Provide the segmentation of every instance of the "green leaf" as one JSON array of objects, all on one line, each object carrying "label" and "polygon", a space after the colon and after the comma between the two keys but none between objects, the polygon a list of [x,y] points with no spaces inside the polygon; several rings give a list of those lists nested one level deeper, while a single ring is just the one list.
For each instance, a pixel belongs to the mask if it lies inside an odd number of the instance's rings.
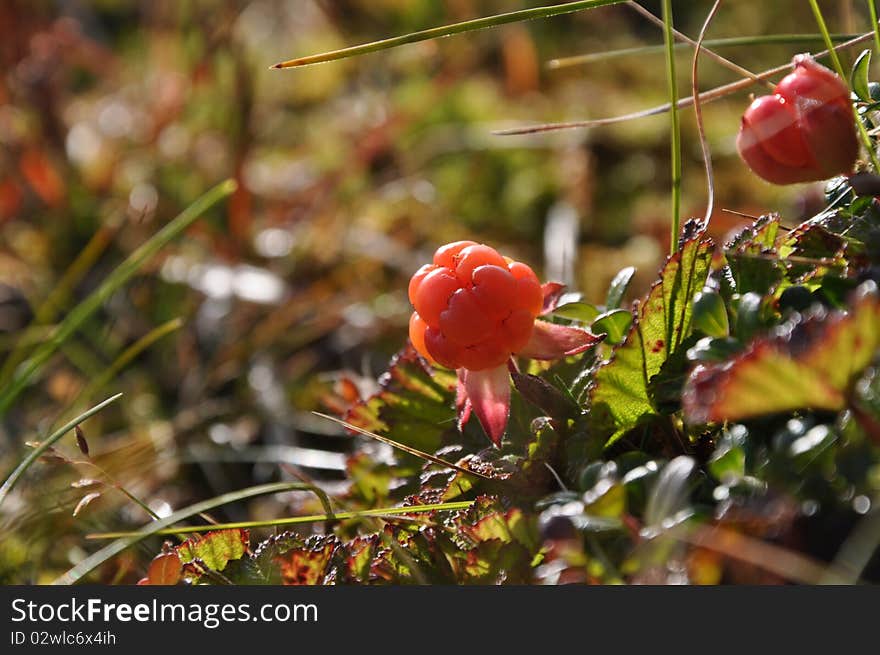
[{"label": "green leaf", "polygon": [[204,535],[187,540],[176,548],[180,561],[184,565],[195,562],[213,571],[223,571],[231,560],[241,559],[246,554],[249,544],[249,534],[247,530],[238,529],[236,530],[221,530],[209,532]]},{"label": "green leaf", "polygon": [[859,99],[865,102],[871,102],[872,98],[869,88],[869,72],[871,57],[871,49],[864,49],[858,56],[853,65],[850,78],[851,82],[851,87]]},{"label": "green leaf", "polygon": [[682,343],[691,333],[691,301],[694,291],[703,287],[707,279],[714,246],[701,229],[683,243],[679,251],[669,257],[661,272],[661,276],[637,309],[637,315],[624,342],[615,348],[609,361],[598,369],[591,391],[591,418],[599,424],[600,431],[609,434],[606,445],[610,445],[645,418],[658,414],[649,392],[650,380],[658,374],[666,360],[679,349]]},{"label": "green leaf", "polygon": [[523,397],[553,418],[563,420],[577,416],[580,412],[579,407],[566,395],[541,377],[513,372],[511,376],[515,387]]},{"label": "green leaf", "polygon": [[875,283],[869,281],[859,287],[849,312],[828,312],[818,305],[808,317],[798,314],[766,336],[756,339],[740,354],[729,361],[697,367],[691,375],[685,389],[683,400],[687,421],[697,424],[739,420],[804,408],[818,410],[839,411],[847,407],[853,382],[873,360],[880,346],[880,296]]},{"label": "green leaf", "polygon": [[729,325],[727,311],[723,300],[720,294],[714,291],[705,290],[696,294],[694,298],[693,317],[694,328],[709,336],[719,338],[729,336]]},{"label": "green leaf", "polygon": [[631,281],[636,271],[635,267],[629,266],[619,271],[613,279],[608,289],[606,301],[606,308],[610,310],[619,308]]},{"label": "green leaf", "polygon": [[607,343],[612,344],[620,343],[624,338],[632,323],[633,316],[631,311],[620,309],[614,309],[598,316],[591,325],[591,331],[595,334],[607,333]]},{"label": "green leaf", "polygon": [[746,440],[747,432],[743,426],[734,426],[723,432],[718,445],[708,461],[708,471],[719,481],[724,483],[741,478],[745,473],[746,454],[743,445]]},{"label": "green leaf", "polygon": [[552,313],[557,316],[586,323],[591,323],[601,312],[597,307],[588,303],[576,302],[567,303],[556,308]]},{"label": "green leaf", "polygon": [[743,294],[749,292],[766,293],[782,280],[785,272],[775,247],[776,238],[779,230],[780,217],[776,213],[760,217],[751,227],[745,229],[735,238],[725,246],[725,255],[738,293]]}]

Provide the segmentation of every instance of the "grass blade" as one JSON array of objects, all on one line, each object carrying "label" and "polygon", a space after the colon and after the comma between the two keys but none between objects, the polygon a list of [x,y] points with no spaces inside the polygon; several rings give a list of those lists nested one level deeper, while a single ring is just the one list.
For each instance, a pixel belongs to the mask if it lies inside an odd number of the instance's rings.
[{"label": "grass blade", "polygon": [[[455,501],[430,505],[420,505],[401,507],[380,508],[356,511],[344,511],[329,515],[324,514],[290,517],[259,521],[252,521],[194,526],[183,526],[152,531],[153,536],[163,536],[181,533],[193,533],[229,529],[249,529],[286,526],[318,522],[330,519],[342,520],[375,517],[391,517],[404,514],[460,510],[469,508],[474,501]],[[141,532],[112,532],[86,535],[88,539],[111,539],[128,538],[136,536]]]},{"label": "grass blade", "polygon": [[21,365],[8,385],[0,393],[0,416],[4,415],[18,396],[41,370],[49,359],[82,324],[104,304],[111,295],[128,281],[143,265],[153,257],[168,243],[176,237],[215,204],[234,192],[237,184],[232,180],[226,180],[203,195],[136,250],[106,278],[100,287],[73,309],[60,323],[50,339],[37,348],[33,355]]},{"label": "grass blade", "polygon": [[582,0],[555,5],[539,7],[510,12],[414,32],[404,35],[332,51],[289,60],[275,64],[269,68],[278,69],[300,67],[358,56],[409,44],[497,26],[510,23],[551,17],[620,3],[625,0]]},{"label": "grass blade", "polygon": [[49,448],[66,434],[95,414],[120,398],[124,394],[120,393],[107,399],[78,416],[54,432],[29,453],[9,476],[0,487],[0,507],[11,490],[31,465]]},{"label": "grass blade", "polygon": [[[172,526],[181,521],[223,505],[258,496],[300,490],[312,490],[312,485],[298,483],[275,483],[260,485],[232,492],[199,502],[177,511],[162,519],[152,522],[136,532],[126,533],[115,541],[89,556],[54,581],[55,585],[73,584],[102,564],[131,546]],[[189,529],[175,528],[165,534],[177,534],[190,531]],[[217,525],[200,526],[207,530],[219,529]]]},{"label": "grass blade", "polygon": [[[110,244],[118,229],[117,221],[110,224],[102,225],[94,234],[73,262],[63,274],[36,312],[29,328],[37,328],[52,323],[70,297],[73,288],[79,283]],[[0,387],[5,386],[17,366],[25,359],[29,341],[21,338],[17,343],[0,370]]]}]

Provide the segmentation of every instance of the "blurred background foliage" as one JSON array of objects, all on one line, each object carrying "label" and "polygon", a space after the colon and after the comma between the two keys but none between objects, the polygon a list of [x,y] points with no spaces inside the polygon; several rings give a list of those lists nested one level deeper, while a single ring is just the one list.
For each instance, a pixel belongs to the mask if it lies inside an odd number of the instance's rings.
[{"label": "blurred background foliage", "polygon": [[[360,58],[289,71],[268,70],[278,60],[539,4],[517,0],[3,0],[0,11],[0,387],[32,346],[128,254],[213,184],[233,176],[240,189],[170,246],[65,344],[43,375],[0,420],[0,465],[8,471],[34,441],[66,418],[120,390],[125,398],[82,426],[91,451],[88,464],[67,439],[17,487],[0,514],[0,582],[43,582],[84,556],[85,532],[141,525],[149,516],[122,494],[106,490],[72,516],[84,493],[70,482],[106,475],[162,515],[191,501],[260,482],[291,478],[316,479],[331,490],[343,486],[349,438],[309,411],[343,408],[372,386],[405,339],[408,316],[407,279],[440,243],[465,238],[486,241],[598,302],[621,266],[638,267],[632,297],[643,294],[668,248],[669,130],[666,115],[601,128],[521,136],[494,136],[493,130],[529,123],[613,116],[664,103],[667,94],[662,53],[643,53],[561,68],[547,66],[555,58],[663,43],[661,31],[624,5],[416,44]],[[734,139],[748,98],[745,91],[705,106],[705,120],[717,174],[717,208],[710,230],[719,239],[744,223],[721,207],[751,214],[779,211],[792,226],[820,207],[821,186],[775,188],[753,177],[735,156]],[[724,3],[709,38],[817,31],[802,1]],[[703,214],[707,190],[692,111],[684,112],[684,218]],[[721,53],[755,72],[788,62],[793,54],[822,47],[812,43],[731,47]],[[307,493],[224,508],[217,518],[268,518],[312,507]],[[851,33],[868,29],[863,2],[821,2],[834,32]],[[102,581],[132,582],[157,548],[150,542],[98,574]],[[95,384],[125,350],[156,328],[177,317],[183,321],[102,384]],[[711,2],[674,2],[677,28],[695,37]],[[703,59],[702,89],[736,80],[732,72]],[[689,94],[690,49],[679,51],[680,93]],[[641,4],[659,15],[659,0]]]}]

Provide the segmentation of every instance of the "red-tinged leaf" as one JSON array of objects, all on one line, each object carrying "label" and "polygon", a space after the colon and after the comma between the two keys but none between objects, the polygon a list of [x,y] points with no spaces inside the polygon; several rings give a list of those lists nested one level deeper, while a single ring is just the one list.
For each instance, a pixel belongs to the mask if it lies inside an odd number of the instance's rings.
[{"label": "red-tinged leaf", "polygon": [[551,313],[558,307],[560,300],[566,289],[566,285],[556,282],[550,281],[542,285],[543,301],[543,307],[540,315],[545,315]]},{"label": "red-tinged leaf", "polygon": [[323,584],[329,572],[329,566],[334,552],[339,545],[337,540],[332,537],[318,540],[315,544],[310,547],[294,548],[281,555],[277,556],[274,561],[280,568],[282,583],[286,585],[314,585]]},{"label": "red-tinged leaf", "polygon": [[853,383],[874,358],[880,345],[880,295],[874,282],[866,282],[856,292],[849,312],[818,310],[806,317],[797,315],[771,333],[752,342],[747,349],[729,361],[696,367],[685,388],[683,400],[686,418],[693,424],[738,420],[803,408],[818,410],[839,411],[846,407]]},{"label": "red-tinged leaf", "polygon": [[173,551],[167,553],[163,553],[155,557],[150,564],[148,570],[146,578],[146,582],[140,582],[137,584],[160,585],[176,585],[181,579],[183,565],[177,552]]},{"label": "red-tinged leaf", "polygon": [[73,511],[72,515],[75,517],[79,515],[81,511],[85,509],[90,503],[98,498],[102,495],[102,492],[91,492],[82,497],[78,503]]},{"label": "red-tinged leaf", "polygon": [[583,328],[552,323],[536,319],[531,338],[525,348],[516,354],[524,357],[543,360],[553,360],[580,353],[585,351],[602,341],[604,335],[595,335]]},{"label": "red-tinged leaf", "polygon": [[353,406],[345,416],[345,421],[370,432],[391,438],[396,442],[424,452],[435,452],[442,444],[444,432],[454,429],[453,395],[456,387],[456,381],[452,372],[434,370],[425,363],[409,345],[394,357],[387,372],[379,378],[381,391]]},{"label": "red-tinged leaf", "polygon": [[357,537],[346,545],[348,553],[345,562],[345,570],[349,580],[364,583],[369,582],[372,561],[375,556],[378,549],[379,541],[378,535],[368,535],[370,536]]},{"label": "red-tinged leaf", "polygon": [[201,536],[190,539],[175,548],[182,564],[186,564],[197,560],[204,566],[213,571],[221,571],[225,569],[229,561],[241,559],[247,552],[249,544],[249,531],[241,529],[228,529],[209,532]]},{"label": "red-tinged leaf", "polygon": [[506,364],[495,368],[479,371],[466,371],[464,375],[464,383],[466,392],[472,408],[485,432],[496,446],[500,443],[501,438],[506,428],[510,410],[510,377]]}]

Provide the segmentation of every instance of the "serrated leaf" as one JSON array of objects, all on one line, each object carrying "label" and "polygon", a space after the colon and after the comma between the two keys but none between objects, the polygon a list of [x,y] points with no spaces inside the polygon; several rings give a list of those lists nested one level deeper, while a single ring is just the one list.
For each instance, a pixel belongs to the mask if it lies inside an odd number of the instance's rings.
[{"label": "serrated leaf", "polygon": [[726,362],[699,366],[692,373],[685,388],[683,400],[687,420],[695,424],[738,420],[803,408],[818,410],[839,411],[846,407],[853,382],[872,361],[880,348],[880,299],[875,282],[866,282],[859,289],[849,312],[829,312],[817,306],[811,315],[804,317],[798,314],[766,336],[756,339],[741,354]]},{"label": "serrated leaf", "polygon": [[630,266],[620,270],[613,279],[609,286],[606,299],[606,309],[611,310],[619,308],[626,292],[636,271],[635,267]]},{"label": "serrated leaf", "polygon": [[249,531],[241,529],[228,529],[209,532],[201,536],[192,538],[175,548],[182,564],[198,561],[203,566],[213,571],[223,571],[230,561],[240,559],[246,554],[249,543]]},{"label": "serrated leaf", "polygon": [[745,229],[735,238],[725,245],[725,256],[735,283],[736,291],[741,294],[749,292],[766,293],[783,279],[785,268],[778,255],[775,245],[779,229],[780,219],[779,214],[771,214],[760,217],[752,226]]},{"label": "serrated leaf", "polygon": [[871,102],[872,100],[869,88],[869,72],[871,57],[871,49],[864,49],[858,56],[853,65],[850,78],[852,88],[858,98],[864,102]]},{"label": "serrated leaf", "polygon": [[282,584],[287,585],[312,585],[323,584],[329,572],[329,566],[334,552],[339,545],[338,541],[334,536],[313,539],[303,547],[295,548],[275,557],[275,562],[280,568]]},{"label": "serrated leaf", "polygon": [[598,428],[609,436],[605,445],[610,445],[635,426],[645,417],[657,414],[649,389],[651,379],[658,374],[666,360],[679,349],[682,343],[691,333],[691,301],[694,291],[705,286],[715,245],[700,229],[694,236],[683,243],[681,249],[668,258],[660,277],[636,311],[636,317],[624,342],[615,348],[609,361],[598,369],[591,390],[591,415],[595,421],[605,423]]},{"label": "serrated leaf", "polygon": [[381,391],[356,405],[346,415],[345,420],[355,426],[382,436],[393,436],[394,440],[406,446],[430,453],[436,451],[442,444],[442,434],[455,428],[454,393],[457,383],[454,373],[430,369],[409,346],[393,359],[388,371],[380,379]]}]

